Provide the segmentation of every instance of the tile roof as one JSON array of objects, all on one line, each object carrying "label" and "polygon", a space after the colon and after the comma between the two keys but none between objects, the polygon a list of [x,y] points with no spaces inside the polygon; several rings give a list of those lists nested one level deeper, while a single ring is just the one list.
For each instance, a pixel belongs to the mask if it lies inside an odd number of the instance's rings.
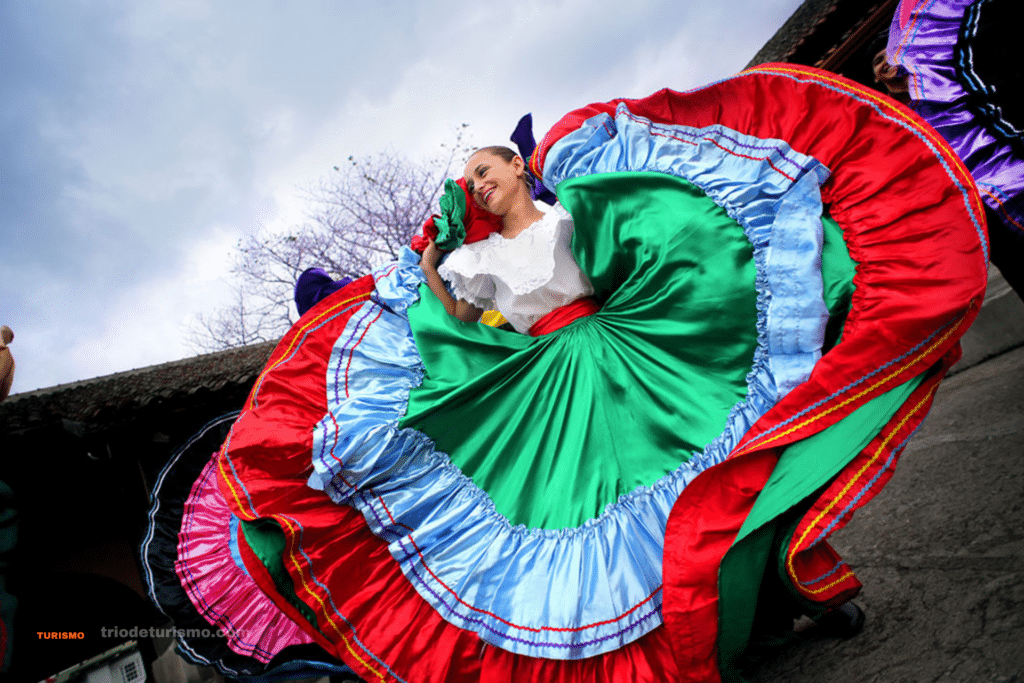
[{"label": "tile roof", "polygon": [[797,51],[817,29],[824,24],[842,2],[842,0],[805,0],[760,50],[746,66],[750,67],[767,62],[790,62]]},{"label": "tile roof", "polygon": [[227,390],[245,395],[265,364],[276,342],[266,342],[76,382],[12,395],[0,405],[0,433],[9,433],[69,420],[73,422],[110,425],[129,421],[134,410],[202,394],[213,394]]},{"label": "tile roof", "polygon": [[748,67],[767,62],[787,62],[813,66],[818,65],[823,59],[877,12],[885,17],[885,27],[895,10],[896,0],[805,0],[775,34],[748,63]]}]

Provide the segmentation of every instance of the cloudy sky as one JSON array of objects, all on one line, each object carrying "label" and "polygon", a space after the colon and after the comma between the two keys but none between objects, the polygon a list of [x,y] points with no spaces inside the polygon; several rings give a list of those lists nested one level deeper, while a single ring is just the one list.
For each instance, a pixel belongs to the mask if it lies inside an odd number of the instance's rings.
[{"label": "cloudy sky", "polygon": [[196,355],[187,335],[197,313],[211,313],[229,294],[227,271],[235,243],[249,233],[303,222],[303,207],[298,188],[318,180],[350,155],[367,155],[389,148],[414,157],[431,153],[465,122],[476,145],[503,143],[521,115],[532,111],[538,138],[565,112],[591,102],[646,95],[662,87],[688,89],[739,71],[795,9],[801,0],[726,0],[686,3],[675,0],[559,0],[503,2],[296,0],[3,0],[0,6],[0,322],[15,329],[16,393]]}]

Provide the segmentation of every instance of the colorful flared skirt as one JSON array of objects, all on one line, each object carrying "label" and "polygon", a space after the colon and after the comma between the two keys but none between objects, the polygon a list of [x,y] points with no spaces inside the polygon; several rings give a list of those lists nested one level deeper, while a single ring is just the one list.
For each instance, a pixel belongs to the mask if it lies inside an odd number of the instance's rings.
[{"label": "colorful flared skirt", "polygon": [[[221,674],[251,682],[285,680],[351,673],[351,669],[322,649],[298,626],[281,613],[248,576],[238,554],[237,519],[231,515],[210,475],[213,471],[211,457],[221,445],[238,412],[215,417],[173,454],[155,484],[146,535],[139,550],[149,599],[166,615],[173,619],[177,652],[193,663],[216,668]],[[181,557],[202,557],[189,565],[179,562],[179,534],[182,545]],[[204,594],[187,580],[198,572]],[[248,628],[255,618],[258,628]]]},{"label": "colorful flared skirt", "polygon": [[196,477],[179,523],[175,573],[189,604],[210,624],[245,631],[247,645],[228,643],[233,652],[256,656],[254,645],[307,639],[370,681],[737,681],[736,662],[747,646],[763,574],[774,571],[811,614],[847,601],[861,585],[825,540],[885,484],[982,302],[987,260],[983,207],[970,176],[940,136],[909,109],[832,74],[790,65],[767,65],[699,90],[591,105],[566,115],[538,145],[530,164],[575,219],[572,254],[594,284],[601,310],[537,339],[455,320],[428,291],[414,252],[320,301],[281,339],[216,457]]},{"label": "colorful flared skirt", "polygon": [[974,176],[984,200],[1005,225],[1020,237],[1024,237],[1024,110],[1020,96],[1024,81],[1018,41],[1022,9],[1016,0],[902,0],[894,17],[886,50],[888,61],[901,67],[907,74],[911,106],[948,141]]}]

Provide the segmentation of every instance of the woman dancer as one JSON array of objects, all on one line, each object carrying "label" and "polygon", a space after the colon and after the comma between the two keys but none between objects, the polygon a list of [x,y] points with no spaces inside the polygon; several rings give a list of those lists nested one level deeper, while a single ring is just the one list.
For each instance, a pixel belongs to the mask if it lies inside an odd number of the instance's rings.
[{"label": "woman dancer", "polygon": [[[548,313],[593,294],[593,287],[570,255],[569,243],[572,235],[572,219],[559,204],[546,213],[538,209],[532,199],[524,161],[510,149],[496,146],[478,150],[468,160],[464,178],[470,199],[480,208],[501,218],[501,228],[484,239],[463,246],[452,253],[439,274],[437,267],[443,253],[430,239],[420,263],[429,288],[443,303],[447,312],[463,321],[476,322],[484,310],[497,308],[518,332],[527,333]],[[532,230],[530,244],[546,253],[529,253],[511,242],[527,229]],[[442,280],[452,281],[456,296],[449,293]],[[586,302],[573,307],[578,310],[592,302]]]},{"label": "woman dancer", "polygon": [[1010,0],[901,0],[890,27],[887,46],[875,56],[876,81],[925,119],[950,145],[972,173],[987,209],[992,262],[1019,296],[1024,301],[1024,114],[1017,95],[1024,84],[1015,29],[1019,23],[1020,5]]},{"label": "woman dancer", "polygon": [[[947,147],[901,105],[831,74],[791,65],[766,65],[691,93],[660,92],[648,98],[590,105],[566,116],[545,136],[529,163],[573,218],[572,239],[544,222],[502,221],[501,263],[489,261],[489,248],[457,249],[446,264],[460,298],[479,305],[517,295],[512,278],[476,278],[508,264],[529,269],[530,291],[562,275],[553,245],[565,245],[597,302],[572,323],[536,337],[462,323],[423,284],[437,255],[408,252],[397,262],[349,285],[313,307],[282,340],[220,451],[197,481],[180,533],[177,574],[196,609],[217,627],[259,634],[261,642],[282,645],[278,623],[226,597],[219,573],[236,567],[305,635],[368,679],[413,681],[514,680],[712,680],[730,676],[747,643],[766,566],[814,613],[847,602],[860,585],[824,540],[884,484],[903,445],[926,411],[938,380],[958,355],[957,339],[975,317],[986,277],[983,213],[969,176]],[[519,192],[517,161],[499,162],[479,154],[466,172],[483,204],[511,217],[504,201]],[[583,292],[576,286],[569,299],[550,302],[538,319],[516,325],[527,330]],[[228,514],[220,527],[202,513],[216,504]],[[448,211],[444,221],[455,226],[466,212]]]}]

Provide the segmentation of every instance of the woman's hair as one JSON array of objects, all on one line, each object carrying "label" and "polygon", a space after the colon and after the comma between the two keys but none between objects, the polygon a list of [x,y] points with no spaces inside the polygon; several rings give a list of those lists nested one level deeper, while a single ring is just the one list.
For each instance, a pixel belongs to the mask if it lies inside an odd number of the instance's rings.
[{"label": "woman's hair", "polygon": [[514,151],[508,147],[497,145],[478,148],[471,153],[471,156],[481,152],[484,152],[496,155],[500,157],[509,164],[516,156],[520,156]]},{"label": "woman's hair", "polygon": [[[515,151],[507,147],[498,145],[479,148],[474,150],[470,156],[483,152],[493,154],[501,158],[507,163],[511,163],[513,159],[519,156]],[[536,180],[530,171],[525,159],[524,161],[525,171],[523,177],[532,193],[535,187]]]}]

